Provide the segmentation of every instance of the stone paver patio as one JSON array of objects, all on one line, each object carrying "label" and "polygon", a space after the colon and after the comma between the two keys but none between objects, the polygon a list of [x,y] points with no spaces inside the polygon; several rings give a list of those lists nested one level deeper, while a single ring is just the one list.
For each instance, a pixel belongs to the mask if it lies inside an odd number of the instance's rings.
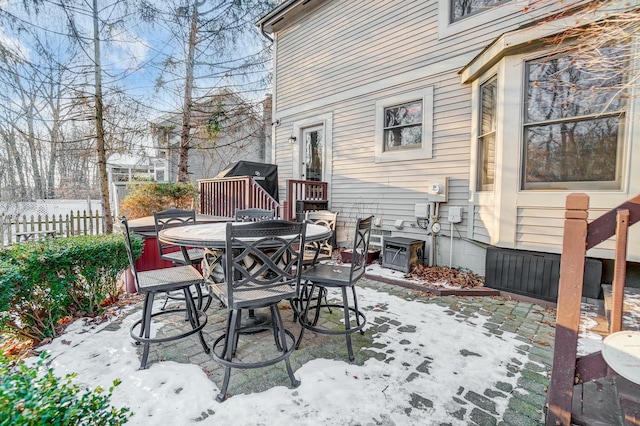
[{"label": "stone paver patio", "polygon": [[[448,406],[452,418],[469,419],[469,425],[542,425],[544,404],[553,355],[555,310],[531,303],[500,297],[469,297],[451,296],[437,297],[417,291],[368,279],[362,279],[357,285],[398,296],[412,303],[435,304],[445,308],[445,313],[462,322],[483,317],[482,333],[498,336],[512,332],[521,343],[516,348],[521,357],[494,368],[505,369],[506,377],[518,377],[516,386],[505,382],[488,383],[482,394],[459,386]],[[416,329],[416,324],[404,324],[394,316],[385,317],[383,312],[371,321],[364,335],[353,333],[353,344],[356,357],[354,364],[363,365],[369,357],[393,364],[394,353],[373,336],[384,336],[391,332],[400,333],[409,344]],[[193,337],[173,342],[151,345],[149,364],[167,360],[198,365],[217,386],[222,383],[223,369],[206,353]],[[233,370],[229,387],[230,395],[263,391],[275,386],[291,386],[282,362],[270,367],[250,370]],[[318,358],[348,360],[343,336],[320,335],[307,331],[299,349],[293,352],[291,361],[294,371],[309,361]],[[213,342],[224,327],[226,309],[220,309],[215,302],[208,311],[208,323],[204,330],[207,342]],[[420,364],[408,366],[407,382],[429,378],[429,358]],[[406,405],[405,412],[427,409],[432,403],[428,396],[414,393]],[[184,317],[177,315],[162,318],[165,324],[158,333],[172,333],[176,327],[183,327]],[[283,319],[287,327],[297,336],[300,327],[293,322],[290,307],[281,304]],[[341,312],[334,310],[331,314],[323,310],[321,320],[337,327],[343,317]],[[245,337],[249,339],[266,339],[264,347],[273,347],[272,333],[258,333]],[[261,345],[252,345],[252,350],[237,354],[245,360],[259,359],[262,355],[255,348]],[[508,402],[503,416],[497,413],[495,404]],[[365,310],[384,311],[385,306],[365,306]],[[480,356],[471,349],[461,354],[468,357]],[[117,321],[103,330],[120,327]],[[446,330],[442,330],[442,338],[447,338]],[[203,412],[202,420],[208,416]]]}]

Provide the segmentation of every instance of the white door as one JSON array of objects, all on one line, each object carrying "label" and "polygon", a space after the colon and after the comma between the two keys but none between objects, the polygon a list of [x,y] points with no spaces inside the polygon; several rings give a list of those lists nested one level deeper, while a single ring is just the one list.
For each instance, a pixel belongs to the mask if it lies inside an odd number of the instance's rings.
[{"label": "white door", "polygon": [[325,150],[324,129],[324,125],[302,128],[301,153],[301,180],[323,181],[324,159]]}]

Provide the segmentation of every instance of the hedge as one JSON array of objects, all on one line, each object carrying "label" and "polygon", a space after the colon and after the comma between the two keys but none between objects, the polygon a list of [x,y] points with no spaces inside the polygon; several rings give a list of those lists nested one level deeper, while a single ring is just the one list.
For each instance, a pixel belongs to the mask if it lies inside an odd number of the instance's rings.
[{"label": "hedge", "polygon": [[[102,310],[101,303],[117,297],[119,290],[117,283],[119,275],[129,264],[122,234],[96,236],[73,236],[19,244],[0,250],[0,331],[14,333],[20,336],[39,341],[46,337],[55,337],[57,326],[63,318],[81,312],[94,315]],[[134,251],[138,257],[142,250],[142,241],[133,237]]]}]

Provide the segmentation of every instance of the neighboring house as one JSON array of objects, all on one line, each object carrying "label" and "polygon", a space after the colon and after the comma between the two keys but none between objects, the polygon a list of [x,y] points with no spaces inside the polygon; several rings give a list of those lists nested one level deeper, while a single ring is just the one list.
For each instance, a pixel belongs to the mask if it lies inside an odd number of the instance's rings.
[{"label": "neighboring house", "polygon": [[[213,178],[231,163],[241,160],[260,162],[270,162],[270,134],[265,134],[264,118],[265,114],[270,124],[270,95],[259,105],[264,111],[259,111],[257,107],[230,90],[220,89],[196,101],[192,112],[191,141],[188,157],[188,170],[191,182],[196,183],[198,179]],[[151,131],[157,158],[165,162],[168,174],[166,180],[177,181],[180,135],[182,124],[182,113],[177,111],[162,116],[151,123]]]},{"label": "neighboring house", "polygon": [[[565,198],[571,192],[585,192],[591,197],[590,220],[640,192],[640,128],[638,95],[624,99],[604,90],[596,99],[589,98],[587,75],[575,72],[569,53],[552,56],[559,51],[544,40],[579,22],[575,17],[552,16],[556,9],[586,2],[580,1],[367,0],[288,0],[257,22],[262,32],[273,37],[273,162],[278,165],[282,195],[285,179],[315,179],[328,182],[330,209],[339,212],[337,241],[345,244],[355,216],[376,215],[379,234],[422,239],[433,249],[434,262],[443,265],[463,266],[483,275],[488,246],[551,253],[561,253]],[[574,79],[572,88],[552,87],[551,72],[564,78],[563,69]],[[589,256],[612,260],[612,244],[588,252]],[[640,244],[629,244],[629,261],[640,261]],[[640,241],[640,228],[630,229],[630,241]],[[433,229],[435,219],[426,216],[439,216],[439,226]],[[575,151],[575,144],[583,146],[584,152]]]},{"label": "neighboring house", "polygon": [[119,217],[119,202],[128,194],[127,185],[147,181],[166,182],[167,171],[165,162],[151,157],[116,153],[109,156],[107,160],[108,181],[111,207],[115,217]]}]

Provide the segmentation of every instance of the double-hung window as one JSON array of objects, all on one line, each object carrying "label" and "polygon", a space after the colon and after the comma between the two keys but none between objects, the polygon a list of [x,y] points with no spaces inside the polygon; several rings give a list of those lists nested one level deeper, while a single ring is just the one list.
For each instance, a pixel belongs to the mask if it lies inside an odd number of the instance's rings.
[{"label": "double-hung window", "polygon": [[422,100],[418,99],[398,105],[384,108],[384,152],[388,151],[404,149],[414,149],[421,146],[422,142]]},{"label": "double-hung window", "polygon": [[497,85],[497,78],[495,76],[480,86],[480,116],[478,146],[479,165],[478,170],[478,190],[492,190],[495,176],[495,151],[496,135]]},{"label": "double-hung window", "polygon": [[[617,60],[621,55],[618,47],[607,47],[598,52],[601,57],[581,57],[573,55],[556,56],[527,62],[525,68],[524,149],[523,189],[546,188],[573,189],[614,189],[620,187],[622,144],[622,136],[625,117],[625,96],[622,90],[625,64]],[[608,66],[596,66],[597,62]]]},{"label": "double-hung window", "polygon": [[375,142],[375,161],[379,162],[424,159],[431,158],[432,154],[433,122],[433,87],[427,87],[420,90],[413,91],[376,101]]}]

